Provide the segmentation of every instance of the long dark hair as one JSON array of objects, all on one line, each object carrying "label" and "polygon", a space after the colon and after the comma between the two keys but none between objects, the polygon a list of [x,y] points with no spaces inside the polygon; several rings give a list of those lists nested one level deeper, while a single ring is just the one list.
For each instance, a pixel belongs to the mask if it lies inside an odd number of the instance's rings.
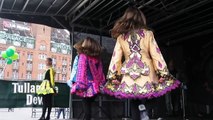
[{"label": "long dark hair", "polygon": [[98,57],[100,56],[102,49],[100,44],[92,38],[91,37],[87,37],[86,39],[80,41],[74,45],[74,47],[78,52],[79,53],[83,53],[89,56]]},{"label": "long dark hair", "polygon": [[141,10],[135,7],[128,7],[123,16],[116,21],[114,26],[112,30],[111,31],[111,35],[113,38],[117,38],[120,34],[127,33],[130,31],[138,29],[147,28],[146,25],[146,19],[144,15]]}]

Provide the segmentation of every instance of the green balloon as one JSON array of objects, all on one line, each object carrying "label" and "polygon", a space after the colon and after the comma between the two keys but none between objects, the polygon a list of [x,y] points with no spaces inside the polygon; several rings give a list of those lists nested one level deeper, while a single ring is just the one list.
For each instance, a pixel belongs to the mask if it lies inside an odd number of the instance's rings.
[{"label": "green balloon", "polygon": [[17,60],[19,57],[18,53],[16,53],[12,56],[11,57],[12,60]]},{"label": "green balloon", "polygon": [[12,64],[13,60],[11,58],[7,58],[7,64]]},{"label": "green balloon", "polygon": [[11,46],[7,48],[10,49],[11,49],[15,52],[16,52],[16,48],[14,46]]},{"label": "green balloon", "polygon": [[6,53],[9,58],[10,57],[14,55],[15,51],[13,49],[9,48],[6,50]]},{"label": "green balloon", "polygon": [[4,59],[8,57],[6,53],[6,51],[5,51],[1,52],[2,59],[3,57]]}]

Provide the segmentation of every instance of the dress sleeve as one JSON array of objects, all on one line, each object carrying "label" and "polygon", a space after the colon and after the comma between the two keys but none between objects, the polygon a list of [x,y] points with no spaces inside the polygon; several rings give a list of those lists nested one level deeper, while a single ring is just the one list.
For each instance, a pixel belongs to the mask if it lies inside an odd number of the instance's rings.
[{"label": "dress sleeve", "polygon": [[76,82],[76,77],[78,64],[78,55],[77,55],[74,60],[71,73],[70,78],[71,82]]},{"label": "dress sleeve", "polygon": [[156,72],[159,77],[163,77],[164,78],[169,75],[169,72],[165,61],[159,47],[158,46],[158,45],[154,37],[153,32],[150,32],[149,35],[150,36],[149,41],[149,52],[152,59],[153,65]]},{"label": "dress sleeve", "polygon": [[119,43],[119,38],[120,38],[119,36],[116,42],[116,45],[115,45],[113,53],[109,67],[108,73],[107,75],[107,79],[110,80],[120,80],[121,78],[121,73],[122,59],[123,53],[120,42]]},{"label": "dress sleeve", "polygon": [[70,78],[67,82],[67,85],[71,88],[73,83],[76,82],[76,78],[78,65],[78,57],[80,56],[76,55],[74,59],[74,61],[72,66],[71,75],[70,73]]},{"label": "dress sleeve", "polygon": [[53,88],[55,86],[54,77],[55,74],[53,68],[50,68],[50,82]]}]

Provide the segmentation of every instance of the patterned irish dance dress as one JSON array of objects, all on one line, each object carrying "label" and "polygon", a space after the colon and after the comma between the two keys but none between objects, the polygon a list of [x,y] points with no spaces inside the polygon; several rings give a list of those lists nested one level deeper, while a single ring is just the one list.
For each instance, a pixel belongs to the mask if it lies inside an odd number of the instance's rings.
[{"label": "patterned irish dance dress", "polygon": [[[107,82],[104,89],[105,93],[116,97],[117,98],[123,98],[138,99],[158,97],[163,95],[169,91],[173,89],[177,88],[180,82],[173,77],[169,72],[160,50],[154,38],[153,32],[143,29],[141,30],[137,30],[121,35],[117,39],[116,44],[114,50],[109,67],[109,70],[107,76],[108,81]],[[113,84],[111,80],[119,80],[121,84]],[[122,64],[122,56],[125,60]],[[158,81],[163,78],[163,82]]]},{"label": "patterned irish dance dress", "polygon": [[[105,83],[105,77],[103,72],[102,63],[100,59],[95,57],[88,56],[82,53],[77,56],[76,56],[73,68],[74,72],[71,73],[73,77],[71,78],[72,83],[71,87],[71,94],[76,94],[77,96],[84,97],[92,97],[97,94],[100,93],[100,87],[104,85]],[[70,84],[69,82],[68,84]]]}]

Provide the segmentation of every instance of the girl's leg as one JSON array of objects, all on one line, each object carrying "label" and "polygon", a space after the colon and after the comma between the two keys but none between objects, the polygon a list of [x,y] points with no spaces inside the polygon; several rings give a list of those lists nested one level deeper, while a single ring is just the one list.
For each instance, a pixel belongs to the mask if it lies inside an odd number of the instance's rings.
[{"label": "girl's leg", "polygon": [[45,115],[47,107],[47,99],[46,95],[43,95],[42,98],[43,103],[42,110],[42,114],[39,120],[44,120],[45,119]]},{"label": "girl's leg", "polygon": [[65,118],[65,108],[61,109],[64,111],[62,111],[63,117],[64,120]]},{"label": "girl's leg", "polygon": [[91,105],[92,103],[95,99],[95,97],[90,97],[92,98],[85,98],[82,100],[83,104],[84,114],[85,112],[85,118],[84,116],[85,120],[91,120],[91,111],[92,113]]},{"label": "girl's leg", "polygon": [[131,109],[131,112],[132,120],[140,120],[140,115],[139,106],[140,104],[144,104],[145,102],[145,100],[131,100],[131,107],[130,105]]},{"label": "girl's leg", "polygon": [[48,112],[47,116],[45,120],[50,120],[50,116],[52,107],[52,99],[53,95],[51,94],[47,94],[49,95],[45,95],[47,96],[47,100]]},{"label": "girl's leg", "polygon": [[58,112],[57,119],[59,119],[60,118],[61,110],[59,107]]}]

